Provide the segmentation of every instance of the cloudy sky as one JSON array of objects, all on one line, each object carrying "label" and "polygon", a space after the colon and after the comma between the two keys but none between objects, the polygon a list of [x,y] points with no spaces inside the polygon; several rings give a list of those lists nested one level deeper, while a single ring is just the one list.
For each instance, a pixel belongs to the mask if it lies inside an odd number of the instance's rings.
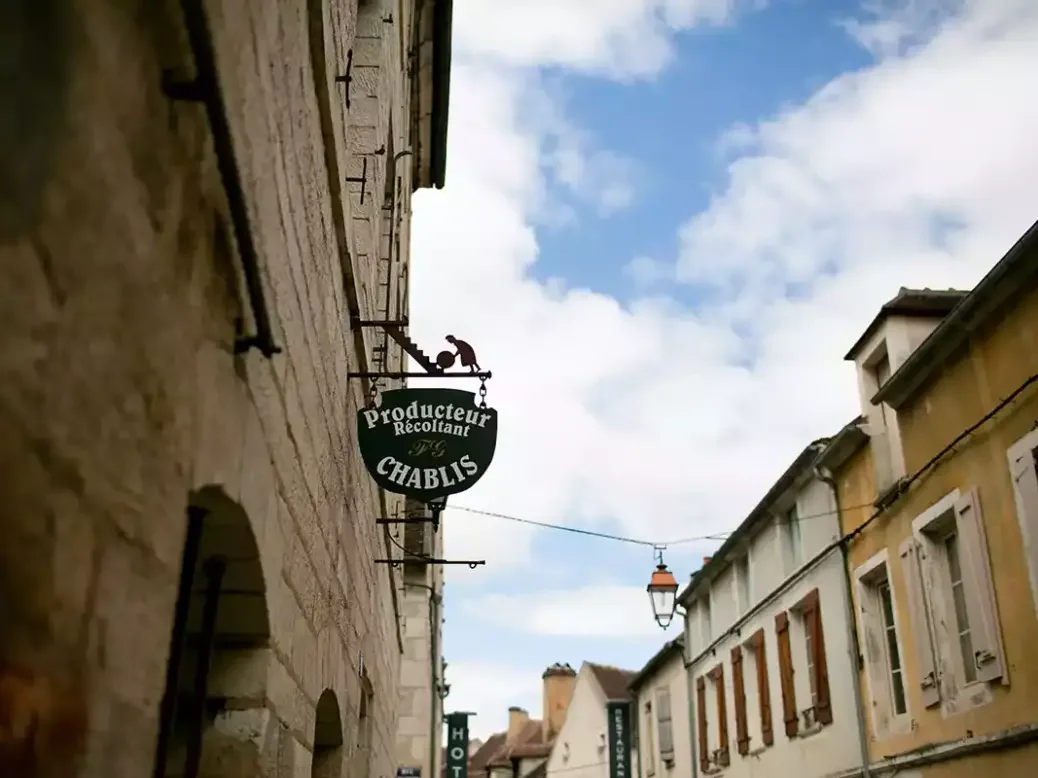
[{"label": "cloudy sky", "polygon": [[[474,735],[504,728],[509,704],[540,714],[540,672],[552,662],[599,661],[637,670],[666,638],[653,622],[644,588],[653,565],[652,546],[601,540],[472,513],[468,508],[662,543],[730,531],[807,442],[833,433],[858,412],[853,372],[841,357],[877,310],[901,286],[970,288],[1038,216],[1038,45],[1038,2],[1023,0],[456,0],[446,189],[415,195],[411,314],[419,342],[434,353],[448,332],[473,343],[483,366],[493,371],[487,400],[499,410],[501,427],[495,463],[477,487],[453,499],[443,526],[448,557],[486,559],[485,569],[448,568],[445,641],[451,709],[476,711]],[[665,559],[683,582],[717,542],[669,544]]]}]

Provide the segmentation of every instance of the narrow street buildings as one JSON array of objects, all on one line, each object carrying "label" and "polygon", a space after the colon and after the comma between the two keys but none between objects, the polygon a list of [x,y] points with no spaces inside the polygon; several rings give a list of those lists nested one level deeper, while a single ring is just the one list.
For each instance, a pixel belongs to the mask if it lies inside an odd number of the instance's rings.
[{"label": "narrow street buildings", "polygon": [[[693,693],[695,766],[700,774],[739,777],[792,775],[808,777],[833,775],[861,764],[861,745],[854,691],[856,675],[850,644],[850,620],[845,565],[835,542],[840,532],[833,489],[813,468],[831,441],[819,440],[807,446],[713,557],[709,558],[678,598],[686,613],[687,677]],[[664,769],[658,778],[674,774]]]},{"label": "narrow street buildings", "polygon": [[[560,728],[555,736],[546,767],[546,778],[599,778],[608,771],[608,723],[606,703],[612,700],[628,700],[630,695],[629,686],[636,673],[617,668],[584,661],[576,675],[571,701]],[[631,765],[637,764],[637,754],[632,752]]]},{"label": "narrow street buildings", "polygon": [[[400,754],[434,753],[422,732],[398,741],[397,716],[420,662],[434,688],[437,650],[411,645],[411,619],[430,621],[429,643],[439,629],[435,607],[411,616],[410,572],[375,562],[400,557],[404,534],[374,523],[378,517],[404,514],[402,503],[376,490],[357,453],[354,418],[372,387],[348,374],[403,365],[401,351],[377,329],[354,326],[360,320],[399,319],[408,313],[411,192],[443,184],[451,2],[447,0],[292,0],[245,3],[187,0],[161,3],[32,3],[4,16],[11,23],[7,104],[20,123],[19,142],[0,150],[13,192],[0,219],[0,479],[4,496],[4,538],[0,546],[0,699],[0,721],[13,722],[11,705],[35,724],[4,743],[0,774],[108,777],[393,776]],[[413,694],[406,715],[439,716],[434,699]],[[401,680],[401,653],[414,661]]]},{"label": "narrow street buildings", "polygon": [[492,735],[469,757],[468,772],[470,778],[544,778],[550,754],[567,717],[574,697],[578,674],[569,664],[555,663],[547,668],[542,675],[542,710],[540,719],[531,718],[529,712],[519,707],[509,707],[508,729]]},{"label": "narrow street buildings", "polygon": [[685,667],[685,640],[683,635],[664,645],[634,677],[629,686],[632,698],[632,716],[636,726],[640,775],[650,778],[662,778],[668,775],[691,775],[692,765],[689,700]]},{"label": "narrow street buildings", "polygon": [[945,778],[980,775],[1030,775],[1038,772],[1038,666],[1033,659],[1038,641],[1038,479],[1035,464],[1038,437],[1038,226],[1031,229],[969,294],[906,290],[887,306],[851,355],[861,376],[863,432],[856,451],[841,462],[828,462],[839,488],[862,656],[861,682],[873,776]]}]

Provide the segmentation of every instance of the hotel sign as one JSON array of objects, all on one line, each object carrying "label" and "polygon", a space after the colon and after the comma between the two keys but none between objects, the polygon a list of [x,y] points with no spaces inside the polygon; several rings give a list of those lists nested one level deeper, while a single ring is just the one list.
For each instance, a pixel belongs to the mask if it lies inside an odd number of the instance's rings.
[{"label": "hotel sign", "polygon": [[446,770],[447,778],[467,778],[468,752],[469,746],[468,713],[450,713],[445,717],[447,727]]},{"label": "hotel sign", "polygon": [[427,502],[470,489],[483,475],[493,459],[497,437],[497,413],[495,409],[477,406],[475,393],[456,389],[406,388],[381,392],[380,406],[360,410],[357,416],[359,448],[366,467],[378,485],[387,491]]}]

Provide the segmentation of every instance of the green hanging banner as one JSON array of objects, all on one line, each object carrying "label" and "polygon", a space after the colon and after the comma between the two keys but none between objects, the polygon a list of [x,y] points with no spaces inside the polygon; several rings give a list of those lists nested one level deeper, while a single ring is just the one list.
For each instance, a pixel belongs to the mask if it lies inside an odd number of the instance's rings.
[{"label": "green hanging banner", "polygon": [[401,494],[427,503],[471,488],[483,475],[493,459],[497,438],[497,411],[476,403],[476,394],[464,390],[427,388],[405,388],[381,392],[380,406],[359,410],[357,417],[359,446],[366,468],[379,486],[389,492]]},{"label": "green hanging banner", "polygon": [[447,778],[467,778],[467,772],[469,741],[468,719],[469,713],[450,713],[446,717],[447,730],[446,771]]},{"label": "green hanging banner", "polygon": [[625,700],[610,700],[606,704],[609,757],[609,778],[631,778],[631,729],[630,702]]}]

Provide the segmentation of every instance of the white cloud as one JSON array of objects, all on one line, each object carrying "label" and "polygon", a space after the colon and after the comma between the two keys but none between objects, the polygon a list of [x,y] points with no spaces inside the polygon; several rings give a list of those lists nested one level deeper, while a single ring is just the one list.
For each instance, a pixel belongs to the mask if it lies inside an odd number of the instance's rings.
[{"label": "white cloud", "polygon": [[456,10],[454,25],[456,41],[462,49],[493,61],[522,66],[557,65],[619,77],[649,76],[661,69],[672,56],[671,39],[674,33],[701,24],[722,24],[731,18],[738,5],[753,5],[735,0],[469,0]]},{"label": "white cloud", "polygon": [[676,618],[667,631],[663,633],[651,616],[651,607],[645,586],[602,585],[555,591],[537,591],[520,594],[494,594],[465,601],[463,609],[466,614],[490,622],[503,629],[519,629],[536,635],[549,636],[618,637],[623,638],[660,636],[660,640],[671,639],[680,633],[680,619]]},{"label": "white cloud", "polygon": [[[551,18],[543,2],[529,2],[531,18],[513,1],[500,13],[517,40],[471,38],[489,5],[475,2],[455,9],[462,49],[453,73],[447,189],[416,194],[412,257],[412,318],[416,340],[434,352],[449,331],[471,342],[493,375],[488,399],[501,413],[496,462],[477,487],[452,502],[533,519],[583,524],[652,540],[730,530],[810,439],[834,432],[857,411],[853,373],[840,358],[878,308],[902,286],[967,287],[976,282],[1038,215],[1038,104],[1029,97],[1038,76],[1038,6],[1029,0],[974,1],[963,19],[945,25],[933,40],[832,82],[806,103],[756,127],[741,128],[726,187],[683,227],[677,269],[685,280],[717,289],[721,302],[692,311],[660,296],[625,307],[609,296],[536,280],[529,273],[538,256],[536,225],[548,199],[546,177],[561,174],[550,158],[550,131],[522,114],[531,77],[497,62],[554,62],[588,68],[622,45],[636,2],[602,3],[602,23],[585,49],[569,39],[531,44],[528,20]],[[521,568],[536,577],[531,548],[536,529],[448,509],[445,525],[446,556],[487,559],[487,569],[449,569],[451,598]],[[504,671],[495,666],[452,668],[452,683],[473,688],[468,706],[493,717],[516,700],[484,679]],[[544,631],[573,604],[568,592],[532,611]],[[509,682],[537,688],[539,668]],[[557,15],[587,13],[572,0],[558,4]],[[683,580],[682,557],[668,552],[668,563]],[[498,61],[472,56],[493,46],[500,48]],[[631,585],[640,587],[648,569],[630,570]],[[645,602],[639,606],[638,630],[647,623]],[[576,36],[556,20],[553,34]]]},{"label": "white cloud", "polygon": [[507,707],[518,706],[527,710],[533,718],[539,718],[542,710],[542,684],[541,677],[544,667],[537,665],[504,665],[499,661],[482,661],[450,662],[446,673],[451,689],[447,704],[449,710],[468,711],[478,714],[469,720],[470,737],[485,739],[490,735],[507,729],[508,717]]}]

